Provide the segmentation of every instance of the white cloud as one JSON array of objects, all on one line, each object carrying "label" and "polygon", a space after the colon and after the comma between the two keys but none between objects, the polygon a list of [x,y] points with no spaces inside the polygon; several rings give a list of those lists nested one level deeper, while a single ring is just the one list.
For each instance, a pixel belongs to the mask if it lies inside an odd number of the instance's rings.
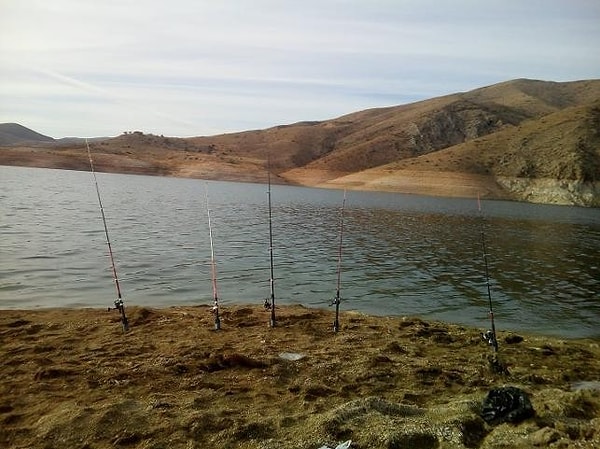
[{"label": "white cloud", "polygon": [[88,0],[5,0],[0,18],[0,121],[15,121],[56,138],[65,135],[111,135],[134,129],[168,135],[201,135],[272,126],[296,121],[325,119],[366,108],[403,103],[478,87],[521,76],[559,81],[599,77],[600,61],[595,55],[600,47],[600,3],[592,0],[507,1],[494,3],[466,0],[447,2],[428,0],[311,0],[303,1],[186,0],[158,1],[110,0],[99,2]]}]

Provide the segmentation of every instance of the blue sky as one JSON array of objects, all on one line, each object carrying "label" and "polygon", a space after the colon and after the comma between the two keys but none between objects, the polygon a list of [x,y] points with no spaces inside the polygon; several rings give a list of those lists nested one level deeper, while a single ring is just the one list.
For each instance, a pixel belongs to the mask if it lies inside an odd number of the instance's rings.
[{"label": "blue sky", "polygon": [[600,0],[505,0],[496,2],[476,0],[135,0],[0,0],[0,122],[16,122],[54,138],[112,136],[134,130],[171,136],[197,136],[264,128],[306,120],[324,120],[367,108],[403,104],[519,78],[559,81],[600,78]]}]

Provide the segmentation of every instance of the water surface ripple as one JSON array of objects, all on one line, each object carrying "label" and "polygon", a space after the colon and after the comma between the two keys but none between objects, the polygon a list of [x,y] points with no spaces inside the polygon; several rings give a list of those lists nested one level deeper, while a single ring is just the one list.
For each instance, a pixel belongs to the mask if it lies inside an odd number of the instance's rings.
[{"label": "water surface ripple", "polygon": [[[414,315],[483,327],[488,325],[488,305],[481,245],[481,229],[486,238],[492,296],[498,328],[527,331],[570,337],[581,336],[600,337],[600,212],[596,209],[490,201],[483,201],[484,218],[479,217],[476,201],[384,193],[348,192],[345,224],[341,307],[381,315]],[[210,254],[205,192],[209,191],[220,296],[224,307],[233,303],[261,303],[269,294],[269,270],[267,188],[263,185],[99,173],[98,179],[125,303],[154,306],[206,304],[211,303]],[[86,172],[10,167],[0,167],[0,229],[2,236],[0,267],[0,308],[75,307],[103,307],[112,304],[115,294],[99,208],[91,174]],[[335,293],[339,214],[343,193],[339,191],[273,185],[272,192],[276,299],[279,304],[301,303],[313,307],[328,307]]]}]

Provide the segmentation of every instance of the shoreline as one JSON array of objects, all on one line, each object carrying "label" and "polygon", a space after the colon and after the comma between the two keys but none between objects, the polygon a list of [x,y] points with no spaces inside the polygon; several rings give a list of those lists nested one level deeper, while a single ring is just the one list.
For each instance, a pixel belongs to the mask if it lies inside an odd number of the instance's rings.
[{"label": "shoreline", "polygon": [[[598,186],[593,183],[586,187],[573,181],[567,190],[562,180],[500,177],[448,170],[434,171],[429,169],[417,170],[400,170],[392,176],[384,169],[376,168],[357,173],[339,173],[313,169],[296,168],[274,174],[273,184],[320,189],[348,190],[353,191],[424,196],[438,198],[477,198],[479,194],[483,199],[497,201],[511,201],[519,203],[588,208],[598,208],[597,202],[592,192],[598,191]],[[179,179],[192,179],[202,181],[216,181],[242,183],[266,184],[265,174],[261,171],[252,170],[248,172],[238,171],[229,167],[209,166],[198,168],[181,168],[174,170],[141,167],[137,165],[118,168],[96,170],[97,173],[165,177]],[[83,162],[73,165],[72,161],[61,163],[41,163],[37,161],[23,161],[18,164],[0,159],[0,166],[10,167],[50,169],[88,172],[89,168]],[[523,184],[529,188],[508,188]]]},{"label": "shoreline", "polygon": [[[490,322],[487,316],[477,323],[466,321],[458,321],[432,315],[392,313],[377,313],[354,308],[348,309],[341,306],[340,313],[363,315],[372,319],[401,319],[412,318],[430,322],[436,322],[451,326],[460,326],[484,332],[490,328]],[[548,326],[548,330],[531,330],[517,327],[503,326],[504,322],[499,314],[495,314],[497,332],[502,333],[519,333],[541,338],[547,338],[570,341],[587,340],[600,342],[600,333],[579,335],[572,333],[553,332],[549,329],[556,329]],[[77,310],[96,312],[101,315],[116,313],[113,308],[107,313],[107,306],[93,305],[81,305],[47,306],[38,305],[29,307],[4,307],[0,306],[0,315],[4,312],[34,312],[38,311],[42,312],[79,311]],[[176,308],[210,308],[212,300],[208,300],[202,303],[192,303],[166,304],[161,303],[151,304],[138,304],[125,301],[125,310],[144,308],[161,311]],[[277,303],[277,309],[282,309],[299,307],[325,313],[333,312],[334,308],[328,305],[321,306],[282,302]],[[243,307],[262,309],[261,303],[235,302],[220,303],[220,310],[236,309]],[[270,319],[266,317],[267,325]],[[481,312],[483,316],[487,312]]]},{"label": "shoreline", "polygon": [[[410,317],[375,317],[351,311],[340,311],[340,332],[332,332],[334,312],[300,306],[277,306],[277,327],[269,328],[269,314],[260,306],[237,305],[221,308],[221,330],[215,332],[209,306],[174,306],[163,308],[127,306],[130,332],[123,334],[116,310],[68,308],[0,311],[0,376],[0,446],[19,448],[73,447],[110,448],[216,447],[270,449],[314,449],[352,440],[352,448],[448,447],[457,448],[495,448],[544,446],[593,448],[600,444],[600,343],[589,339],[565,340],[499,330],[500,357],[511,373],[507,376],[493,372],[488,364],[492,349],[480,338],[481,329]],[[514,424],[489,425],[480,418],[481,401],[492,388],[507,385],[521,388],[529,395],[536,415]]]}]

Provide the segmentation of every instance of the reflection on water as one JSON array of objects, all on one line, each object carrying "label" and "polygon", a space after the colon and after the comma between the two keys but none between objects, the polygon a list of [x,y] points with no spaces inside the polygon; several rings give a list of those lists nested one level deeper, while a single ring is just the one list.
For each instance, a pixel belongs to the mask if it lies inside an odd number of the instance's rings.
[{"label": "reflection on water", "polygon": [[[377,314],[415,315],[486,327],[488,307],[481,244],[481,228],[485,230],[493,300],[498,328],[574,336],[600,336],[596,323],[600,317],[600,216],[598,210],[492,201],[483,202],[485,220],[478,215],[476,201],[381,193],[349,192],[346,206],[342,285],[342,308]],[[209,189],[221,303],[260,303],[269,293],[269,273],[267,191],[265,185],[231,183],[98,173],[98,178],[125,303],[155,306],[211,303],[209,236],[204,196]],[[0,270],[0,308],[24,308],[58,306],[109,306],[115,295],[100,214],[90,173],[0,166],[0,228],[2,235]],[[315,307],[328,307],[335,293],[339,210],[343,196],[340,191],[274,186],[272,191],[276,298],[278,304],[299,303]]]}]

